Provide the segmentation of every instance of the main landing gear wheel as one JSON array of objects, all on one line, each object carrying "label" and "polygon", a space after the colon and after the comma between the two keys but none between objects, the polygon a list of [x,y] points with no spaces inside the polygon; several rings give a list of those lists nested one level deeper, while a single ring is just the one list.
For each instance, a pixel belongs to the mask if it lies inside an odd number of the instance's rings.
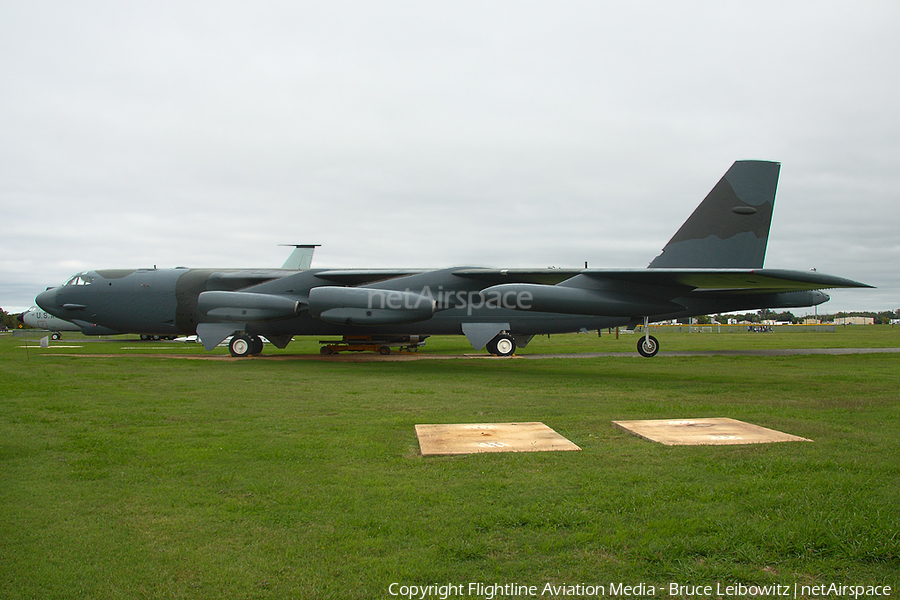
[{"label": "main landing gear wheel", "polygon": [[233,357],[244,357],[261,353],[264,345],[263,341],[257,336],[244,333],[238,333],[233,336],[229,346],[229,351]]},{"label": "main landing gear wheel", "polygon": [[245,334],[235,334],[229,344],[229,351],[233,357],[243,357],[251,355],[251,339]]},{"label": "main landing gear wheel", "polygon": [[504,334],[500,334],[491,340],[486,346],[486,348],[490,354],[505,357],[513,355],[516,348],[515,340],[511,336]]},{"label": "main landing gear wheel", "polygon": [[655,356],[659,350],[659,344],[657,339],[653,336],[641,336],[639,340],[638,339],[637,349],[640,355],[647,358]]}]

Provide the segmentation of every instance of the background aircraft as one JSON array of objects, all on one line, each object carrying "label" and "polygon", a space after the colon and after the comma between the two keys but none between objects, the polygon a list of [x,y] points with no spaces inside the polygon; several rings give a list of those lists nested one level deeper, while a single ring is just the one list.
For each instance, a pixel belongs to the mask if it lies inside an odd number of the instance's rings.
[{"label": "background aircraft", "polygon": [[61,332],[66,331],[81,331],[81,328],[73,323],[56,317],[38,307],[31,307],[30,309],[17,316],[17,319],[24,324],[36,329],[49,331],[52,339],[57,340],[61,338]]},{"label": "background aircraft", "polygon": [[303,270],[310,269],[315,249],[319,245],[302,245],[294,244],[294,250],[282,266],[282,269]]},{"label": "background aircraft", "polygon": [[871,286],[818,272],[763,269],[763,264],[781,164],[763,161],[737,161],[646,269],[495,269],[464,267],[433,270],[313,269],[305,262],[280,269],[224,270],[176,268],[86,271],[36,297],[38,305],[49,313],[78,324],[84,332],[121,331],[182,335],[197,334],[209,351],[231,335],[230,352],[237,357],[260,353],[264,337],[281,349],[296,335],[365,336],[376,349],[436,334],[464,334],[476,349],[486,347],[490,353],[507,356],[537,335],[645,324],[637,349],[644,356],[654,356],[660,347],[646,326],[651,322],[731,311],[812,306],[830,299],[820,289]]}]

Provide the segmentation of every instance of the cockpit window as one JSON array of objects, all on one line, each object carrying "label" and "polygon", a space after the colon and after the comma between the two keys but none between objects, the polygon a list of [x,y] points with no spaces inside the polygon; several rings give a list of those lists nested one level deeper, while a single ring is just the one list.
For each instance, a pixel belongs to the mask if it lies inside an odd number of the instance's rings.
[{"label": "cockpit window", "polygon": [[78,285],[90,285],[93,281],[93,277],[90,276],[85,272],[74,275],[63,285],[67,286]]}]

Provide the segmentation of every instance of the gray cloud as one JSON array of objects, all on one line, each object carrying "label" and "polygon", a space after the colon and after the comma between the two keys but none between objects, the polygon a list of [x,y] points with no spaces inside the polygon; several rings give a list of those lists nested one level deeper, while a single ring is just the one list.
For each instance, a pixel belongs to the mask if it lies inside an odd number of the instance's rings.
[{"label": "gray cloud", "polygon": [[900,9],[890,2],[796,4],[643,3],[621,6],[590,2],[494,3],[348,2],[332,3],[6,3],[0,26],[0,72],[6,88],[0,98],[0,195],[4,209],[20,218],[2,237],[0,307],[28,307],[36,293],[83,268],[141,266],[279,266],[286,254],[278,243],[320,243],[317,266],[576,266],[645,267],[735,159],[778,159],[783,165],[766,266],[818,270],[878,285],[878,290],[837,292],[826,310],[898,309],[900,242],[896,209],[900,125],[897,112]]}]

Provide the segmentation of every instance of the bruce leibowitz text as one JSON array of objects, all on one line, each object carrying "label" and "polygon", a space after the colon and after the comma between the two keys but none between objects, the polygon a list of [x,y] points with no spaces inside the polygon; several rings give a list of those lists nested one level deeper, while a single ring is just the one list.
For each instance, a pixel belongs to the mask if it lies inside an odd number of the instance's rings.
[{"label": "bruce leibowitz text", "polygon": [[619,583],[587,585],[583,584],[559,584],[547,583],[543,586],[512,583],[505,584],[473,582],[466,584],[405,585],[393,582],[387,590],[390,596],[412,599],[438,598],[442,600],[452,597],[478,596],[490,600],[508,597],[545,596],[554,597],[617,597],[628,598],[654,596],[699,598],[710,597],[721,598],[725,597],[766,598],[785,597],[794,598],[798,595],[858,599],[865,596],[890,597],[892,590],[890,586],[861,586],[836,584],[813,586],[771,584],[765,585],[748,585],[739,583],[706,585],[690,585],[675,583],[659,586],[642,583],[632,585]]}]

